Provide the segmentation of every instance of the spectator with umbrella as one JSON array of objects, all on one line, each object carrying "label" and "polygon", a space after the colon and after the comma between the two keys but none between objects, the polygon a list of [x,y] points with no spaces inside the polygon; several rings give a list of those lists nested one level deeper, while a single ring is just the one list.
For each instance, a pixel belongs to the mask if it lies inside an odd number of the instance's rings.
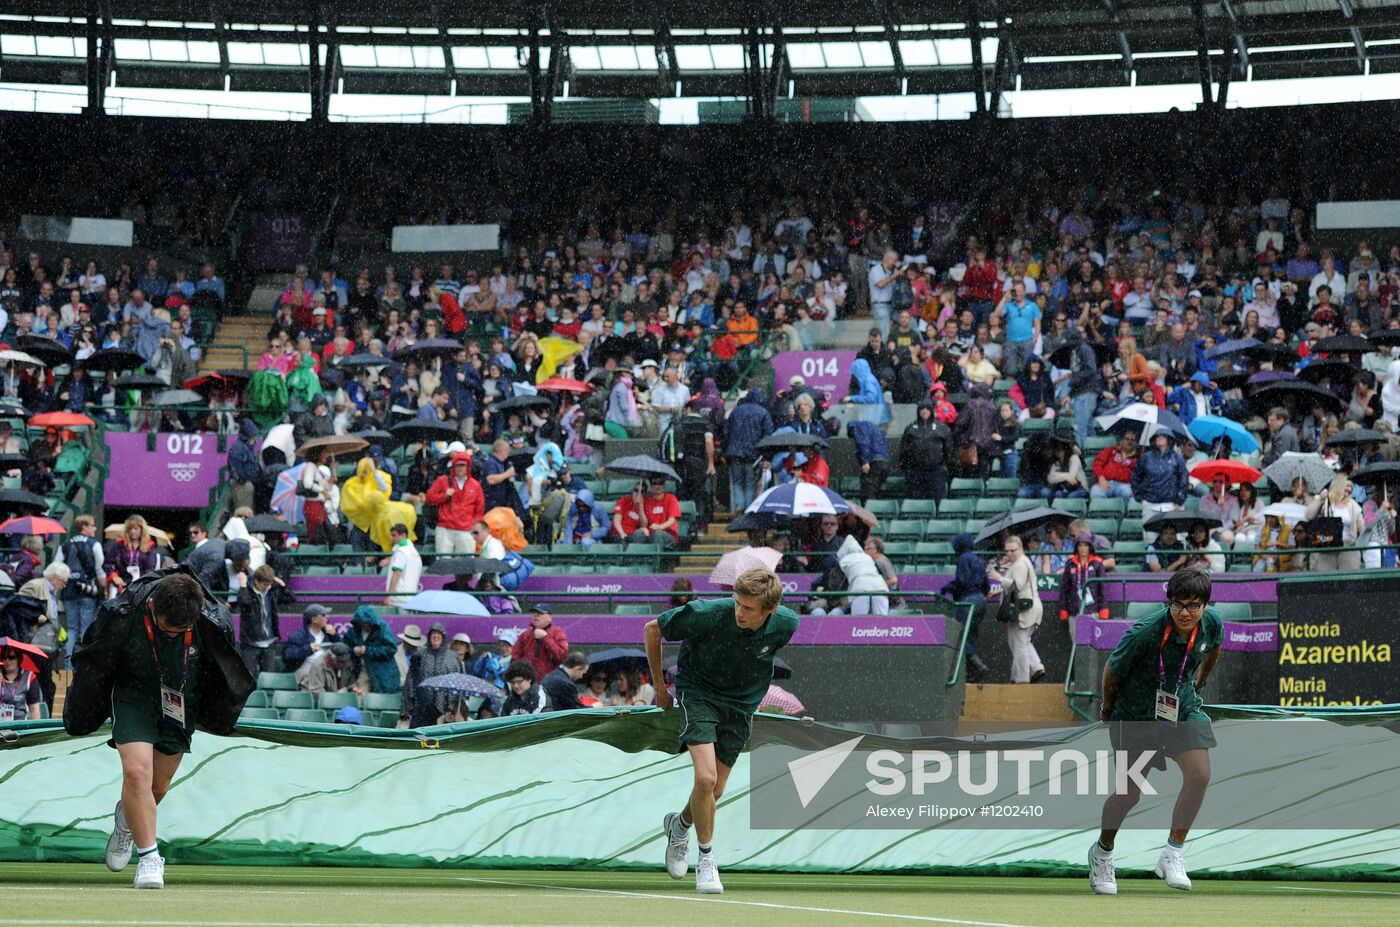
[{"label": "spectator with umbrella", "polygon": [[505,680],[509,689],[509,693],[502,706],[501,713],[502,717],[539,714],[551,710],[548,694],[537,682],[538,676],[535,669],[528,661],[518,659],[511,662],[505,674]]},{"label": "spectator with umbrella", "polygon": [[159,568],[160,560],[156,542],[144,517],[134,513],[126,519],[121,528],[119,536],[109,541],[104,551],[104,567],[109,585],[109,598],[114,597],[132,581]]},{"label": "spectator with umbrella", "polygon": [[1145,559],[1149,572],[1162,572],[1173,573],[1185,567],[1189,559],[1186,552],[1186,545],[1178,538],[1177,525],[1174,521],[1159,524],[1155,537],[1148,544],[1148,549]]},{"label": "spectator with umbrella", "polygon": [[402,689],[402,698],[399,718],[401,726],[405,723],[414,728],[434,724],[448,711],[448,694],[440,690],[432,691],[419,689],[423,682],[431,678],[464,671],[463,662],[448,645],[445,627],[441,622],[434,622],[430,627],[425,646],[419,649],[409,658],[407,677]]},{"label": "spectator with umbrella", "polygon": [[505,673],[511,661],[511,653],[519,633],[513,629],[504,629],[498,632],[495,651],[484,650],[472,662],[466,671],[471,675],[478,677],[499,688],[506,687]]},{"label": "spectator with umbrella", "polygon": [[0,637],[0,722],[32,720],[40,718],[40,705],[43,699],[39,679],[40,666],[47,663],[47,658],[38,647],[6,637]]},{"label": "spectator with umbrella", "polygon": [[1355,547],[1365,526],[1363,509],[1352,497],[1352,480],[1344,475],[1337,475],[1325,490],[1317,494],[1306,509],[1305,518],[1309,524],[1313,548],[1324,550],[1312,554],[1309,560],[1309,569],[1314,572],[1331,573],[1360,570],[1362,561],[1358,550],[1328,551],[1324,548]]},{"label": "spectator with umbrella", "polygon": [[577,709],[586,707],[579,699],[578,683],[588,672],[590,663],[589,657],[580,651],[571,651],[562,664],[542,679],[540,685],[548,695],[550,712]]}]

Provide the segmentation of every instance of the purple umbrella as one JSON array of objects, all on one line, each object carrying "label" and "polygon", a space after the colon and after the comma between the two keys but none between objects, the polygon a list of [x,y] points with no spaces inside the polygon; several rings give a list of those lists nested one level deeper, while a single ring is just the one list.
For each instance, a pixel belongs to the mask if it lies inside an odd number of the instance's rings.
[{"label": "purple umbrella", "polygon": [[1269,370],[1259,372],[1251,376],[1246,382],[1246,386],[1262,386],[1277,382],[1294,381],[1300,379],[1295,373],[1288,371]]}]

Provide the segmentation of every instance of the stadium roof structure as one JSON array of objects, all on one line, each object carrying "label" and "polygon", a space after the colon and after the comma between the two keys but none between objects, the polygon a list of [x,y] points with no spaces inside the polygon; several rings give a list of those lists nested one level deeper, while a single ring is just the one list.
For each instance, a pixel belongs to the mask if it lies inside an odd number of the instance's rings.
[{"label": "stadium roof structure", "polygon": [[106,86],[311,92],[313,118],[324,116],[330,93],[521,97],[531,99],[535,119],[545,120],[562,88],[572,98],[746,97],[755,116],[769,115],[778,96],[843,97],[980,91],[977,107],[994,113],[1000,91],[1201,83],[1209,99],[1211,82],[1400,72],[1400,0],[936,0],[919,4],[898,0],[546,0],[530,3],[454,3],[449,0],[351,0],[282,4],[259,0],[58,0],[33,3],[24,14],[0,13],[0,79],[11,84],[87,84],[90,108],[98,109]]}]

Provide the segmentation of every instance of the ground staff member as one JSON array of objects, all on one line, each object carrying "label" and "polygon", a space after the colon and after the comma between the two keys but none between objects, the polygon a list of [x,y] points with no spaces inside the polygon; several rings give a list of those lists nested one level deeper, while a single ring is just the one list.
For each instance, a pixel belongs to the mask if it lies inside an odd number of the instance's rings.
[{"label": "ground staff member", "polygon": [[114,871],[121,871],[129,861],[134,843],[140,858],[134,885],[138,888],[162,888],[164,864],[156,841],[156,807],[167,791],[183,755],[189,751],[195,723],[216,734],[232,732],[244,702],[256,686],[234,643],[229,612],[209,595],[187,566],[148,573],[131,582],[120,596],[102,604],[92,628],[74,652],[75,679],[66,699],[64,722],[69,735],[91,734],[110,716],[113,721],[111,745],[118,749],[123,771],[122,794],[114,813],[114,828],[107,845],[106,864]]},{"label": "ground staff member", "polygon": [[[1109,658],[1103,674],[1101,719],[1109,722],[1113,750],[1124,752],[1123,760],[1130,768],[1144,752],[1156,753],[1148,769],[1165,769],[1164,754],[1176,761],[1184,780],[1174,808],[1169,838],[1158,859],[1155,871],[1172,889],[1191,890],[1182,851],[1186,837],[1201,806],[1210,777],[1209,749],[1217,745],[1208,716],[1202,711],[1199,693],[1216,664],[1223,637],[1223,622],[1216,610],[1207,607],[1211,593],[1210,575],[1197,569],[1184,569],[1174,573],[1166,585],[1168,606],[1132,625]],[[1113,857],[1115,833],[1142,795],[1138,786],[1129,778],[1126,792],[1109,797],[1103,807],[1101,836],[1089,851],[1090,881],[1094,894],[1117,894]]]},{"label": "ground staff member", "polygon": [[[732,598],[698,601],[665,612],[645,626],[645,643],[652,679],[657,681],[656,706],[681,709],[680,748],[690,753],[694,770],[694,787],[683,810],[665,815],[663,827],[668,843],[664,859],[671,878],[684,878],[688,867],[688,835],[692,824],[696,829],[699,845],[696,891],[705,895],[724,892],[712,848],[717,800],[722,794],[731,771],[750,736],[753,716],[772,681],[774,654],[791,639],[798,626],[797,614],[781,605],[782,585],[776,574],[764,569],[750,569],[735,579]],[[674,701],[662,681],[662,639],[681,642]]]}]

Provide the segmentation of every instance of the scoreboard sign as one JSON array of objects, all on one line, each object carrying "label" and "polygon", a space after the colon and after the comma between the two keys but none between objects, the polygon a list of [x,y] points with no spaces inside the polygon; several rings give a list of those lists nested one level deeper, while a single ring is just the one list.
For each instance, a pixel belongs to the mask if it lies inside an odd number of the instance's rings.
[{"label": "scoreboard sign", "polygon": [[1279,706],[1290,707],[1356,706],[1400,703],[1400,677],[1393,658],[1400,647],[1400,621],[1396,620],[1395,603],[1400,595],[1400,576],[1371,575],[1364,578],[1309,577],[1297,580],[1281,580],[1278,585],[1279,617],[1278,634]]}]

